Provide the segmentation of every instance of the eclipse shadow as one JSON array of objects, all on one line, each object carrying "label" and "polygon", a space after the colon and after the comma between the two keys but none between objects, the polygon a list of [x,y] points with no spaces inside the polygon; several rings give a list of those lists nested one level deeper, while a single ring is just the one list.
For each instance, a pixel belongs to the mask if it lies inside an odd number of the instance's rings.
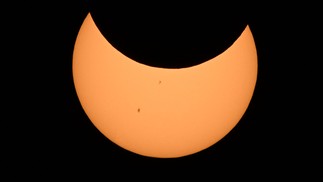
[{"label": "eclipse shadow", "polygon": [[103,35],[115,48],[128,57],[140,63],[154,67],[171,68],[183,68],[198,65],[222,53],[231,46],[234,42],[241,34],[248,23],[249,11],[247,4],[235,4],[226,3],[226,5],[213,3],[205,4],[199,3],[192,4],[187,3],[179,5],[156,3],[150,3],[142,4],[125,2],[113,3],[101,0],[92,0],[90,3],[90,11],[95,23]]}]

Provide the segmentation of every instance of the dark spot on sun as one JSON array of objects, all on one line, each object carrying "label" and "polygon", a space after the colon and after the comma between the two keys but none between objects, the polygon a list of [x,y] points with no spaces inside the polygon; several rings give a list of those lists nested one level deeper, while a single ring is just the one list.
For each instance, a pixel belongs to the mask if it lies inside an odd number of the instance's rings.
[{"label": "dark spot on sun", "polygon": [[138,108],[137,110],[138,114],[140,112],[140,108]]},{"label": "dark spot on sun", "polygon": [[161,84],[161,81],[159,79],[159,84]]}]

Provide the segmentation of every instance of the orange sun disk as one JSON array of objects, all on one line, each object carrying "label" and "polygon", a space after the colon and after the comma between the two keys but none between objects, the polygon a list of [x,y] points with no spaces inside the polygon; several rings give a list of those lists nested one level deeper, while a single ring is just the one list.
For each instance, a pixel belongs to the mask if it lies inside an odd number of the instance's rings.
[{"label": "orange sun disk", "polygon": [[248,25],[238,39],[223,53],[199,65],[180,69],[166,69],[147,66],[130,59],[118,51],[105,39],[96,26],[89,13],[82,25],[76,40],[73,58],[73,78],[77,94],[81,104],[89,118],[98,130],[110,140],[122,148],[140,155],[161,158],[169,158],[180,157],[196,153],[213,145],[229,133],[237,124],[245,112],[253,95],[257,77],[257,57],[255,43]]}]

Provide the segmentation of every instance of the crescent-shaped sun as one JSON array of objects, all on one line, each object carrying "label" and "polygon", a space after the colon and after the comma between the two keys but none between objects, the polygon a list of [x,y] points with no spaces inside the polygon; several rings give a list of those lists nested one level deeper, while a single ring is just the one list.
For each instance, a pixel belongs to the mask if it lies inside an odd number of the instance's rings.
[{"label": "crescent-shaped sun", "polygon": [[196,66],[179,69],[166,69],[148,66],[132,60],[115,49],[103,36],[98,29],[89,12],[81,27],[75,43],[72,69],[74,82],[77,95],[86,114],[97,129],[112,142],[125,149],[140,155],[161,158],[181,157],[199,152],[215,144],[230,132],[237,124],[245,112],[253,95],[257,78],[257,54],[253,37],[248,25],[237,40],[226,51],[210,60]]}]

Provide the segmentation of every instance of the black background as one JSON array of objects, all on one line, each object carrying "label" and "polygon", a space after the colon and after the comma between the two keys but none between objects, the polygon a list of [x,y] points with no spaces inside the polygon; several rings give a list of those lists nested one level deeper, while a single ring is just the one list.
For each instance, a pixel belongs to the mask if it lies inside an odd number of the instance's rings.
[{"label": "black background", "polygon": [[2,27],[4,39],[3,76],[3,92],[2,145],[2,163],[5,170],[2,174],[8,174],[12,177],[28,176],[39,177],[61,177],[72,174],[72,177],[81,177],[87,174],[102,176],[107,180],[117,172],[126,177],[131,171],[141,178],[150,175],[155,175],[151,180],[162,178],[171,179],[178,174],[180,178],[195,176],[201,181],[200,176],[214,181],[226,171],[228,178],[236,177],[243,178],[267,178],[286,177],[286,179],[303,177],[316,178],[322,168],[322,158],[318,148],[322,142],[318,125],[322,119],[316,115],[320,108],[320,97],[313,96],[319,92],[320,77],[315,64],[321,60],[314,54],[320,51],[315,43],[320,40],[318,14],[315,5],[282,5],[263,3],[254,4],[252,9],[254,16],[250,24],[256,43],[258,54],[258,78],[255,92],[248,109],[238,125],[221,141],[208,149],[192,155],[173,159],[162,159],[145,157],[127,151],[117,146],[105,138],[91,123],[82,109],[75,92],[71,70],[73,47],[80,27],[88,11],[86,1],[68,0],[70,1],[47,1],[36,3],[27,2],[8,5],[3,22],[6,26]]}]

